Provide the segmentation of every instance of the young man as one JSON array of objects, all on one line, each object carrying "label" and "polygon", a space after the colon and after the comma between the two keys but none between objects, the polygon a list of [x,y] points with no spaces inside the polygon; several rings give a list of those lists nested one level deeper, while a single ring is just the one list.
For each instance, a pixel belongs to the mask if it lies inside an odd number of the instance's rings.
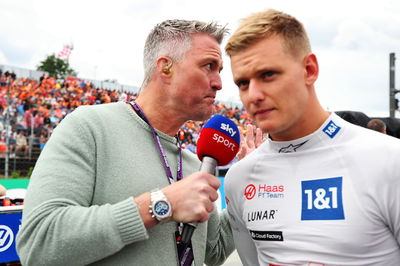
[{"label": "young man", "polygon": [[[24,265],[164,265],[221,264],[234,249],[232,234],[226,213],[218,214],[212,204],[218,198],[217,190],[220,184],[218,178],[198,171],[201,162],[189,151],[181,150],[175,136],[182,125],[188,120],[206,120],[211,116],[215,95],[222,85],[219,72],[222,68],[221,52],[219,46],[227,30],[213,23],[181,20],[167,20],[156,26],[148,36],[144,51],[145,80],[136,102],[128,104],[123,102],[81,107],[67,116],[52,134],[35,167],[26,196],[21,230],[17,239],[17,250]],[[185,247],[177,244],[182,223],[199,222],[192,238],[192,245]]]},{"label": "young man", "polygon": [[244,265],[400,265],[400,169],[397,164],[400,153],[400,140],[350,124],[333,113],[329,113],[322,108],[317,98],[314,86],[319,70],[316,56],[311,52],[308,38],[302,24],[292,16],[273,10],[268,10],[247,17],[229,40],[225,49],[230,57],[234,80],[238,87],[241,99],[245,107],[260,128],[269,134],[269,139],[249,155],[231,167],[226,177],[225,187],[231,224],[237,249]]}]

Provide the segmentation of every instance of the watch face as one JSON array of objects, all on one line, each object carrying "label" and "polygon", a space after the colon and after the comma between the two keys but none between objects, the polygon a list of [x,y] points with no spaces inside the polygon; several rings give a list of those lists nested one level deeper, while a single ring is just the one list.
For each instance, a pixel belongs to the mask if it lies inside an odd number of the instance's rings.
[{"label": "watch face", "polygon": [[157,215],[162,216],[168,214],[170,208],[167,202],[163,201],[158,201],[154,206],[154,211]]}]

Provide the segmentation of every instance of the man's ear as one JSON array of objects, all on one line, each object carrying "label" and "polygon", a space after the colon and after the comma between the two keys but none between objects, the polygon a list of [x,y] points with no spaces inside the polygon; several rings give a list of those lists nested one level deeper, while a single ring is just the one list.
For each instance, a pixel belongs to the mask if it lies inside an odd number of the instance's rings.
[{"label": "man's ear", "polygon": [[319,72],[319,68],[317,59],[315,55],[316,54],[310,53],[304,57],[304,59],[305,77],[306,85],[311,86],[313,86],[318,77]]},{"label": "man's ear", "polygon": [[166,77],[170,77],[172,74],[172,70],[173,62],[171,58],[167,57],[161,57],[157,59],[157,72],[160,73],[161,76]]}]

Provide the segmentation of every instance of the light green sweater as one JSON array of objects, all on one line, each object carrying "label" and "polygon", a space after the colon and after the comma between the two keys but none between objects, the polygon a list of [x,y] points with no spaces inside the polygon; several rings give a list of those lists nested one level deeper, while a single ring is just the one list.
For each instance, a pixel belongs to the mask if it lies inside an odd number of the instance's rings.
[{"label": "light green sweater", "polygon": [[[176,247],[174,237],[176,223],[170,222],[146,230],[132,198],[150,190],[167,186],[168,181],[149,127],[125,102],[81,107],[67,116],[55,130],[40,156],[33,172],[26,196],[21,229],[17,237],[17,250],[23,265],[71,265],[75,266],[91,264],[98,265],[177,265]],[[221,264],[234,249],[233,240],[226,212],[219,213],[214,210],[209,221],[198,225],[192,239],[195,258],[195,265],[200,266],[204,263],[211,265]],[[177,150],[176,139],[165,134],[158,132],[175,179],[177,166]],[[183,173],[186,177],[199,169],[200,162],[194,154],[184,150],[183,155]]]}]

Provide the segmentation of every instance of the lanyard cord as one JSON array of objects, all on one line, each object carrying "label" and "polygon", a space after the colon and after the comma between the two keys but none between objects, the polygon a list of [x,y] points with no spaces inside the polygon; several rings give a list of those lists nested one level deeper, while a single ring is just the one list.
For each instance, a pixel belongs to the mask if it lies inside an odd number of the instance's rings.
[{"label": "lanyard cord", "polygon": [[[149,126],[151,130],[154,140],[154,141],[159,152],[160,157],[163,164],[166,175],[170,184],[174,183],[175,182],[173,178],[171,170],[165,153],[163,149],[157,133],[146,116],[143,111],[135,101],[132,101],[129,103],[135,111]],[[179,148],[178,155],[177,177],[178,181],[182,179],[183,178],[182,165],[182,151],[178,141],[178,138],[176,138],[178,143],[178,150]]]},{"label": "lanyard cord", "polygon": [[[159,137],[157,133],[154,128],[149,121],[143,111],[135,101],[129,103],[140,117],[148,124],[152,132],[156,146],[159,152],[161,160],[162,160],[164,168],[170,184],[175,183],[168,163],[167,158],[160,142]],[[194,257],[191,245],[189,248],[185,247],[181,252],[184,257],[179,256],[179,265],[188,266],[192,264]],[[179,156],[178,154],[177,179],[178,181],[183,178],[182,167],[182,151],[180,146],[178,137],[176,135],[177,144],[178,142]],[[179,233],[179,239],[181,239],[181,229],[184,225],[181,223],[177,223],[177,233]]]}]

